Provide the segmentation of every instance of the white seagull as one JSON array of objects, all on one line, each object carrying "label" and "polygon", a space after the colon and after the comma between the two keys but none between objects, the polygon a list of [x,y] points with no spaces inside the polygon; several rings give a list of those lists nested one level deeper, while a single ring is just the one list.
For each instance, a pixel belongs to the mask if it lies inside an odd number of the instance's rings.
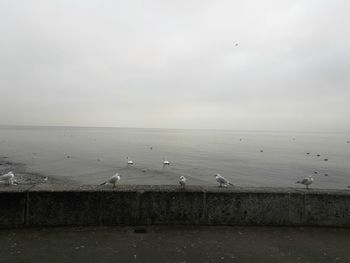
[{"label": "white seagull", "polygon": [[313,183],[314,179],[311,174],[310,176],[309,176],[306,178],[300,181],[295,182],[298,183],[302,184],[306,186],[306,189],[309,189],[309,185],[311,185]]},{"label": "white seagull", "polygon": [[235,186],[231,183],[225,178],[219,174],[215,174],[217,175],[214,175],[216,180],[220,185],[221,188],[223,184],[226,188],[228,185]]},{"label": "white seagull", "polygon": [[186,184],[186,178],[184,176],[180,176],[180,178],[179,183],[182,188],[184,188]]},{"label": "white seagull", "polygon": [[0,176],[0,181],[2,181],[7,185],[18,185],[18,183],[14,178],[14,173],[11,171],[6,174]]},{"label": "white seagull", "polygon": [[130,161],[128,156],[127,158],[127,164],[129,165],[133,165],[134,163],[131,159]]},{"label": "white seagull", "polygon": [[112,184],[114,189],[116,186],[116,184],[120,179],[121,178],[117,172],[116,174],[111,177],[110,178],[110,179],[99,185]]},{"label": "white seagull", "polygon": [[163,160],[163,166],[170,165],[170,163],[167,159],[166,161],[164,157]]}]

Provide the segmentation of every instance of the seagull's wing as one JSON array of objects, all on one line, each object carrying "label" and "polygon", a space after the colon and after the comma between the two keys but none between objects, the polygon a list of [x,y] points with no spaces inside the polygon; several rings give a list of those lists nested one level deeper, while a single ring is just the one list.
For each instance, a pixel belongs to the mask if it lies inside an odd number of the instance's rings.
[{"label": "seagull's wing", "polygon": [[227,184],[228,182],[228,180],[221,176],[217,176],[217,180],[220,184],[221,183]]},{"label": "seagull's wing", "polygon": [[309,182],[308,178],[303,179],[300,183],[302,184],[305,184]]}]

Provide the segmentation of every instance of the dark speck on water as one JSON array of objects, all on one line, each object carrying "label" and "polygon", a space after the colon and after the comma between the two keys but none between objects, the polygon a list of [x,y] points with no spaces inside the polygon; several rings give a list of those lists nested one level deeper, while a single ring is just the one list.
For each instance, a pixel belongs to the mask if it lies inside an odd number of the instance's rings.
[{"label": "dark speck on water", "polygon": [[315,156],[319,157],[322,155],[318,154]]}]

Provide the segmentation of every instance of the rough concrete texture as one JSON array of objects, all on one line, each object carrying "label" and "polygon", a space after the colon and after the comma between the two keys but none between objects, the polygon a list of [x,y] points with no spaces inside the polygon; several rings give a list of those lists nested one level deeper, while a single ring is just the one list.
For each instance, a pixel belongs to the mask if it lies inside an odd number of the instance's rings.
[{"label": "rough concrete texture", "polygon": [[218,263],[223,262],[292,263],[327,263],[350,262],[350,250],[346,249],[350,241],[350,229],[333,228],[267,227],[182,227],[167,226],[149,227],[85,227],[81,228],[73,227],[38,229],[22,229],[0,230],[0,262],[12,263],[52,263],[73,262],[77,263],[102,262],[145,262],[150,263],[159,262],[163,263],[172,262],[209,262]]},{"label": "rough concrete texture", "polygon": [[119,186],[114,189],[107,186],[79,186],[64,185],[56,186],[40,185],[28,188],[18,188],[14,186],[0,189],[0,211],[0,227],[27,226],[55,226],[78,225],[157,225],[161,224],[174,225],[264,225],[295,226],[300,225],[350,227],[350,191],[328,190],[284,188],[239,188],[235,187],[222,189],[217,187],[188,187],[184,190],[176,186]]}]

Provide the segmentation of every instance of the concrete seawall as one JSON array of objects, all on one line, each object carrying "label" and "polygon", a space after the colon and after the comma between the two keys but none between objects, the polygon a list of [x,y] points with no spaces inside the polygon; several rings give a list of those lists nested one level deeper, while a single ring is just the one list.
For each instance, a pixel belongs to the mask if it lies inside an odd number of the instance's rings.
[{"label": "concrete seawall", "polygon": [[326,190],[314,189],[308,190],[292,188],[227,188],[190,186],[183,190],[176,186],[118,186],[115,190],[109,187],[93,186],[72,187],[68,186],[51,186],[40,185],[32,187],[21,186],[0,187],[0,227],[5,228],[15,227],[85,225],[187,225],[261,225],[284,226],[317,226],[350,227],[350,190]]}]

